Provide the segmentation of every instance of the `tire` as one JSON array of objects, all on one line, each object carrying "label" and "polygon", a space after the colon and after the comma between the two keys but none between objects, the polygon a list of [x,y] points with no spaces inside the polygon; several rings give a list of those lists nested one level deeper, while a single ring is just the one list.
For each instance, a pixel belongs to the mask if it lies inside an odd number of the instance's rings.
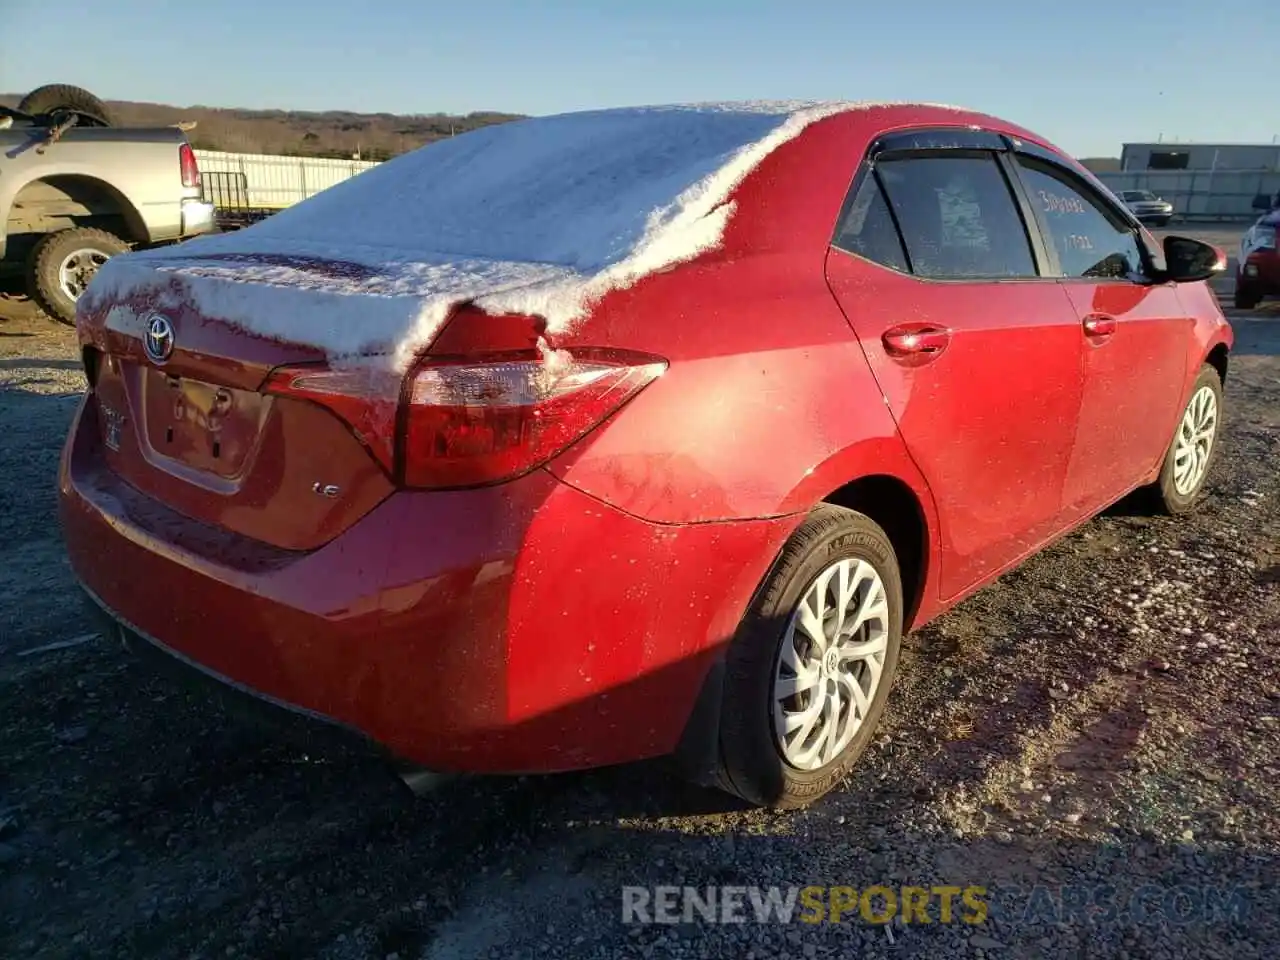
[{"label": "tire", "polygon": [[[1206,364],[1201,369],[1181,414],[1163,464],[1159,478],[1153,488],[1157,506],[1170,515],[1182,515],[1192,510],[1203,491],[1205,482],[1217,457],[1221,442],[1224,419],[1223,391],[1220,376],[1214,368]],[[1197,415],[1196,402],[1211,405],[1213,426],[1203,466],[1189,487],[1179,473],[1179,462],[1185,459],[1187,449],[1184,440],[1190,428],[1194,429],[1197,423],[1203,424],[1203,418]],[[1199,444],[1191,444],[1196,449],[1201,449]]]},{"label": "tire", "polygon": [[1233,303],[1235,308],[1244,310],[1251,309],[1257,306],[1261,299],[1261,297],[1252,291],[1241,288],[1238,282],[1234,292]]},{"label": "tire", "polygon": [[129,245],[119,237],[100,229],[78,228],[46,235],[36,243],[28,259],[27,280],[29,296],[44,312],[57,321],[74,325],[77,296],[62,287],[62,266],[73,254],[82,253],[84,264],[72,286],[83,292],[83,287],[106,259],[129,250]]},{"label": "tire", "polygon": [[67,84],[48,84],[31,91],[20,102],[17,108],[20,112],[36,116],[46,116],[58,111],[70,112],[78,115],[82,126],[108,127],[113,125],[113,116],[103,101],[85,89]]},{"label": "tire", "polygon": [[[790,538],[761,587],[727,651],[720,721],[721,785],[753,804],[788,809],[804,806],[827,794],[845,777],[872,740],[894,678],[900,649],[903,603],[900,569],[892,546],[884,531],[867,516],[825,503],[816,508]],[[883,612],[867,620],[846,642],[884,641],[878,683],[870,683],[875,671],[870,661],[853,659],[844,667],[832,671],[830,647],[822,658],[799,652],[810,643],[797,626],[792,640],[793,619],[798,618],[799,604],[830,570],[838,592],[841,561],[849,561],[850,582],[869,565],[883,590]],[[853,715],[852,681],[869,701],[858,727],[850,726],[833,742],[829,758],[821,752],[808,764],[787,757],[776,733],[775,715],[785,709],[803,716],[815,701],[815,691],[839,690],[849,708],[837,716]],[[795,660],[807,661],[817,677],[816,685],[780,704],[774,703],[781,677],[800,674],[782,666],[787,649]],[[864,579],[848,607],[855,608],[875,585]],[[812,739],[828,714],[830,699],[824,694],[815,730],[807,735]],[[793,753],[802,752],[801,728],[795,735]]]},{"label": "tire", "polygon": [[1160,228],[1166,227],[1170,222],[1171,217],[1158,217],[1153,222],[1155,227]]}]

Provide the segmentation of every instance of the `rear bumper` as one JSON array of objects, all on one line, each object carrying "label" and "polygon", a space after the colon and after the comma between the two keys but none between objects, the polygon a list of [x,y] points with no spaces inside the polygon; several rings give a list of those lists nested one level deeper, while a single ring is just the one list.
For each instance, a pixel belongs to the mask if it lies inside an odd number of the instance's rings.
[{"label": "rear bumper", "polygon": [[181,202],[181,236],[185,238],[208,233],[213,231],[215,227],[215,208],[212,203],[188,199]]},{"label": "rear bumper", "polygon": [[677,745],[705,677],[727,643],[765,571],[797,520],[790,518],[675,527],[651,524],[608,507],[541,471],[500,487],[444,493],[396,493],[324,547],[308,552],[286,552],[187,519],[129,486],[104,467],[93,402],[81,404],[62,456],[59,511],[72,568],[84,586],[113,619],[209,679],[312,720],[333,721],[379,743],[395,755],[431,770],[466,772],[555,771],[622,762],[670,753]]},{"label": "rear bumper", "polygon": [[332,719],[275,699],[241,685],[231,678],[216,674],[152,637],[145,635],[110,611],[93,592],[81,584],[87,608],[100,625],[102,635],[111,641],[119,641],[124,649],[155,672],[190,690],[217,701],[231,714],[268,729],[282,738],[307,747],[319,746],[382,759],[394,764],[397,758],[359,731],[336,722]]}]

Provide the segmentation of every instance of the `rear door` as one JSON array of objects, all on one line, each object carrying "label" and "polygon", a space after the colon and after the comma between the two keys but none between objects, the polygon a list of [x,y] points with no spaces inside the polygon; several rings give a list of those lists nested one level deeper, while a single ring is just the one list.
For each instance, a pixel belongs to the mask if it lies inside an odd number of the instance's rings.
[{"label": "rear door", "polygon": [[1041,276],[1044,254],[1038,234],[1026,230],[1026,200],[1013,191],[1009,165],[992,148],[1003,146],[993,135],[908,139],[905,148],[893,149],[890,141],[864,167],[842,217],[827,263],[828,282],[859,339],[909,450],[933,491],[942,526],[941,596],[945,600],[992,576],[1041,544],[1061,527],[1062,492],[1081,398],[1081,339],[1075,311],[1062,286]]},{"label": "rear door", "polygon": [[1065,507],[1072,516],[1088,515],[1107,506],[1147,477],[1161,460],[1173,434],[1187,375],[1188,346],[1194,321],[1184,308],[1174,283],[1152,283],[1148,250],[1137,229],[1111,201],[1049,155],[1017,155],[1018,170],[1049,243],[1050,259],[1077,314],[1084,359],[1081,413],[1065,482]]}]

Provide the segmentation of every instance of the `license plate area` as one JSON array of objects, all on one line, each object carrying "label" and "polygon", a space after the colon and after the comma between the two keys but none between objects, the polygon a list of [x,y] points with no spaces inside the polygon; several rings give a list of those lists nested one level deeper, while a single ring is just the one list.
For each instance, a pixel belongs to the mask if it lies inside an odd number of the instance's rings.
[{"label": "license plate area", "polygon": [[153,368],[141,368],[147,443],[154,455],[180,463],[186,468],[230,480],[241,476],[261,438],[263,423],[269,408],[269,399],[258,393],[173,375]]},{"label": "license plate area", "polygon": [[99,396],[98,401],[98,408],[102,429],[103,441],[109,450],[119,452],[125,421],[125,414]]}]

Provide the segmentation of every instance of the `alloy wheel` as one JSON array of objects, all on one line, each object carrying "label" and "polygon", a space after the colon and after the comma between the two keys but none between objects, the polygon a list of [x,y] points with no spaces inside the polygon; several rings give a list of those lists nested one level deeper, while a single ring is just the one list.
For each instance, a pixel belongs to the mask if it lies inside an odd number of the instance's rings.
[{"label": "alloy wheel", "polygon": [[1202,385],[1193,395],[1185,411],[1179,427],[1175,443],[1173,476],[1174,488],[1179,495],[1186,496],[1195,491],[1205,477],[1216,436],[1218,420],[1218,403],[1213,388]]},{"label": "alloy wheel", "polygon": [[73,301],[78,300],[98,270],[108,260],[108,254],[92,248],[82,248],[72,252],[64,258],[59,268],[58,277],[59,285],[63,293]]},{"label": "alloy wheel", "polygon": [[821,572],[801,598],[789,619],[775,664],[772,697],[774,737],[785,762],[801,770],[816,770],[835,760],[850,743],[868,716],[882,677],[889,636],[890,616],[884,583],[873,565],[863,560],[845,559],[832,563]]}]

